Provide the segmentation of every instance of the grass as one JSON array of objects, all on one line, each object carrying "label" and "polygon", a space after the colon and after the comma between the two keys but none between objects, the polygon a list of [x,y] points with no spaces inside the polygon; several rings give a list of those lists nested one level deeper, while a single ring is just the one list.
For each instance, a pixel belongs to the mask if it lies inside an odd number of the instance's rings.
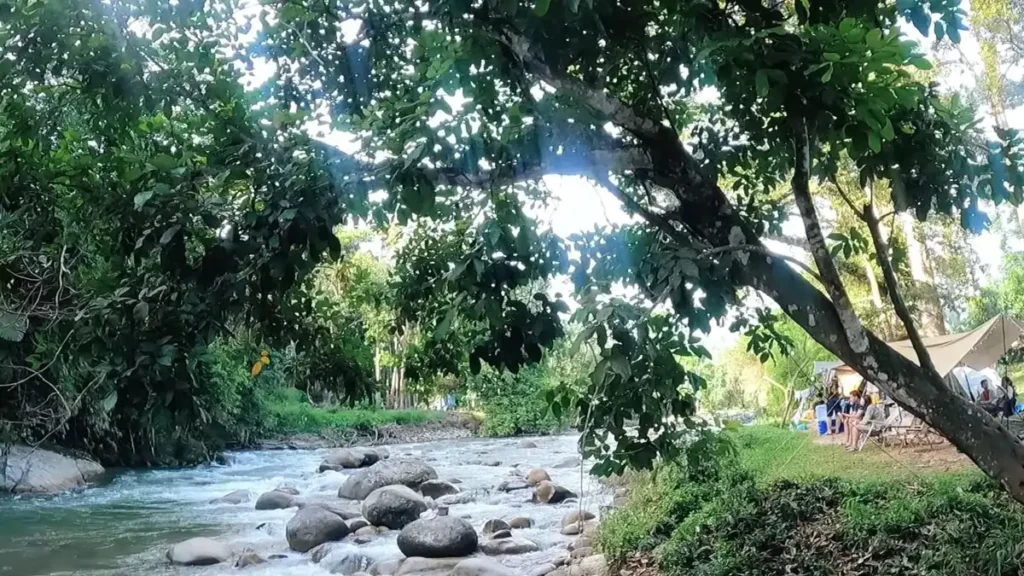
[{"label": "grass", "polygon": [[269,405],[273,431],[278,434],[318,434],[325,431],[344,429],[370,430],[389,425],[418,425],[445,419],[445,414],[441,412],[411,409],[407,410],[388,410],[368,407],[346,408],[323,408],[310,405],[299,391],[291,391],[296,393],[282,395]]},{"label": "grass", "polygon": [[[817,436],[813,433],[802,433],[784,429],[762,426],[751,426],[738,429],[730,435],[736,445],[740,462],[755,475],[759,482],[765,483],[780,479],[805,480],[832,477],[861,481],[914,480],[939,476],[980,476],[981,472],[972,466],[964,466],[965,460],[953,464],[954,471],[947,471],[940,466],[930,467],[926,466],[928,453],[933,451],[917,452],[893,448],[881,449],[869,443],[862,452],[849,453],[840,445],[824,445],[815,442]],[[947,447],[940,450],[955,455],[951,448]]]},{"label": "grass", "polygon": [[628,566],[634,554],[655,554],[659,573],[669,576],[770,576],[783,573],[912,576],[1008,575],[1024,573],[1024,509],[949,447],[929,451],[957,461],[950,471],[944,464],[933,465],[922,452],[872,449],[852,454],[838,446],[815,444],[816,436],[770,427],[747,427],[725,434],[733,450],[720,457],[661,463],[653,471],[630,474],[634,489],[627,503],[602,522],[596,543],[617,567]]}]

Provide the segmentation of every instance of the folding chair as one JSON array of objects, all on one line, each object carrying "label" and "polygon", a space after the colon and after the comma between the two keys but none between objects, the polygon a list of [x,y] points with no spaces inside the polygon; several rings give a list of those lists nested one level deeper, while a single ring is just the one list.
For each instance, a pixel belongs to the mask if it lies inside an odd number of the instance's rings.
[{"label": "folding chair", "polygon": [[898,409],[894,409],[884,421],[873,421],[866,426],[861,428],[861,433],[856,450],[860,452],[869,440],[873,440],[881,446],[884,446],[886,435],[899,428],[902,423],[902,412]]}]

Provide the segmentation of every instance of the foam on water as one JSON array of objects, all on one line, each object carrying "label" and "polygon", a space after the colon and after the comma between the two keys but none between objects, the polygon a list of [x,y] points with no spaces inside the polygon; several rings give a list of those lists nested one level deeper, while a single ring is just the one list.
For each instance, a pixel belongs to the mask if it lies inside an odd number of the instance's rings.
[{"label": "foam on water", "polygon": [[[237,553],[248,547],[262,555],[285,554],[289,557],[244,570],[254,576],[313,576],[329,574],[323,567],[313,564],[307,555],[290,551],[284,538],[285,526],[296,510],[255,511],[254,502],[260,493],[282,486],[296,487],[307,499],[334,499],[348,472],[316,472],[326,450],[237,452],[234,465],[122,472],[106,485],[56,497],[0,499],[0,574],[23,576],[79,575],[84,576],[172,575],[179,576],[218,576],[238,573],[230,564],[195,569],[169,566],[163,555],[171,544],[197,535],[210,536],[226,541]],[[487,519],[527,516],[535,521],[534,527],[513,533],[538,543],[540,552],[496,558],[516,570],[540,565],[562,552],[570,538],[559,534],[561,517],[577,508],[579,504],[541,505],[529,503],[530,491],[500,492],[495,489],[502,481],[521,477],[532,467],[544,467],[555,481],[582,495],[583,507],[595,513],[610,500],[610,492],[578,467],[558,470],[552,466],[576,454],[576,436],[530,438],[539,448],[521,448],[522,439],[471,439],[388,446],[393,458],[420,458],[436,468],[441,479],[460,478],[459,487],[476,495],[472,502],[452,505],[449,514],[466,518],[478,531]],[[378,561],[402,557],[396,545],[397,532],[393,531],[364,546],[342,541],[332,556],[352,551]],[[250,490],[252,501],[240,505],[209,504],[213,500],[235,490]],[[485,466],[477,462],[499,460],[500,467]]]}]

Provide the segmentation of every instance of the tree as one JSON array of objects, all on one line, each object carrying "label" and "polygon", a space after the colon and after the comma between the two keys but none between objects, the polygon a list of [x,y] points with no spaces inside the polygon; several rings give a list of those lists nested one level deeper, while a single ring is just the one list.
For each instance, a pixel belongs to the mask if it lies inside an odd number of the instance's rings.
[{"label": "tree", "polygon": [[[1024,196],[1023,139],[1015,131],[1000,131],[998,142],[986,142],[972,111],[914,75],[932,66],[902,34],[897,18],[906,18],[926,35],[939,26],[947,36],[964,28],[964,13],[955,1],[841,2],[826,0],[763,3],[755,0],[674,2],[590,0],[476,1],[292,0],[263,6],[256,40],[248,44],[232,1],[161,6],[117,2],[156,38],[153,50],[125,53],[127,67],[109,69],[102,79],[154,75],[164,61],[186,76],[162,78],[170,87],[205,78],[206,60],[193,67],[190,47],[219,42],[220,55],[246,65],[263,58],[275,72],[258,93],[257,113],[240,115],[292,135],[308,121],[330,126],[359,139],[356,155],[295,139],[305,149],[273,158],[305,158],[313,190],[332,191],[342,213],[384,221],[426,220],[454,229],[461,221],[468,246],[421,280],[452,317],[486,326],[468,354],[471,368],[485,363],[514,372],[539,361],[561,336],[565,303],[544,293],[524,298],[522,288],[560,273],[572,276],[580,305],[573,317],[584,326],[577,342],[593,341],[600,351],[587,391],[574,404],[588,423],[584,451],[602,458],[598,473],[678,455],[702,380],[676,361],[681,356],[706,355],[699,338],[751,289],[765,294],[812,337],[946,436],[1016,497],[1024,501],[1024,448],[996,422],[949,390],[933,367],[900,289],[882,227],[893,214],[876,212],[872,190],[884,184],[891,190],[893,209],[923,220],[935,211],[954,215],[971,231],[985,226],[980,200],[1020,202]],[[888,347],[859,320],[821,230],[812,184],[829,181],[846,160],[856,165],[857,184],[836,190],[869,230],[888,297],[919,355],[919,367]],[[543,204],[549,192],[542,177],[551,174],[587,177],[619,200],[634,223],[563,240],[537,228],[523,206]],[[798,269],[763,246],[761,236],[780,232],[780,206],[772,194],[787,179],[817,268]],[[95,62],[111,56],[80,50],[75,16],[45,30],[63,40],[56,52]],[[54,52],[28,44],[40,19],[27,16],[13,39],[48,62]],[[758,339],[759,355],[783,343],[769,328]],[[133,41],[141,36],[116,19],[90,12]],[[275,227],[278,205],[269,219],[254,218],[253,235]],[[15,4],[16,11],[66,7],[53,1]],[[273,151],[283,137],[259,139]],[[213,94],[214,111],[231,98]],[[258,157],[244,161],[250,169],[263,165]],[[632,418],[640,424],[636,434],[624,425]],[[616,289],[624,284],[637,289],[625,295]],[[3,66],[25,66],[8,58]]]},{"label": "tree", "polygon": [[[684,387],[700,385],[670,357],[702,353],[695,337],[748,287],[766,293],[812,337],[944,434],[1019,498],[1024,499],[1024,451],[1005,429],[947,389],[933,367],[899,289],[881,224],[891,216],[875,212],[870,191],[875,181],[891,187],[894,209],[924,219],[934,210],[959,216],[964,226],[976,230],[985,224],[977,203],[986,197],[1019,201],[1024,185],[1019,167],[1021,139],[1009,132],[988,151],[972,112],[910,72],[932,66],[898,28],[897,16],[907,18],[928,35],[935,15],[947,36],[964,28],[963,12],[954,2],[840,3],[827,1],[769,5],[750,1],[669,3],[540,0],[527,7],[514,2],[449,1],[414,6],[389,2],[287,3],[266,26],[250,54],[270,57],[279,71],[270,88],[282,102],[359,136],[362,150],[356,157],[329,151],[349,188],[390,188],[384,210],[401,218],[475,219],[479,250],[433,281],[465,299],[452,306],[471,318],[487,322],[500,345],[475,349],[477,358],[516,370],[552,343],[553,314],[484,314],[491,302],[506,312],[518,305],[507,286],[557,271],[573,274],[583,305],[576,314],[602,350],[584,412],[591,410],[622,444],[603,470],[650,462],[658,452],[672,454],[676,432],[664,420],[693,410]],[[920,356],[919,368],[862,327],[824,240],[812,196],[812,181],[829,179],[846,158],[856,165],[857,187],[838,190],[869,228],[889,298]],[[525,217],[506,207],[544,195],[543,174],[582,175],[603,186],[639,219],[637,225],[576,238],[573,259],[537,239]],[[789,177],[824,293],[761,244],[759,238],[779,222],[764,195]],[[615,281],[636,285],[644,297],[626,300],[605,297]],[[639,415],[639,436],[628,436],[620,423],[629,415]],[[693,97],[707,86],[717,88],[719,99],[708,104]],[[602,454],[608,448],[590,436],[586,450]],[[661,304],[671,305],[672,318],[650,314]],[[345,37],[343,25],[359,30]]]}]

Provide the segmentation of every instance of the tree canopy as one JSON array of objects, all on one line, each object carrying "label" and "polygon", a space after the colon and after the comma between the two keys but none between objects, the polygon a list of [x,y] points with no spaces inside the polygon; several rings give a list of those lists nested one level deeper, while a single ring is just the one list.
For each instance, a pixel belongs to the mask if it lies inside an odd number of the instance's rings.
[{"label": "tree canopy", "polygon": [[[95,320],[128,354],[112,369],[129,378],[138,362],[166,362],[170,372],[189,362],[175,335],[215,329],[223,311],[242,310],[274,327],[286,293],[324,255],[341,251],[329,227],[346,219],[421,224],[433,233],[412,246],[399,268],[403,315],[427,327],[442,350],[452,324],[473,326],[467,340],[436,359],[462,355],[475,372],[485,364],[515,372],[540,361],[564,334],[570,308],[561,296],[534,289],[557,274],[573,278],[580,346],[591,341],[599,353],[586,391],[552,398],[561,407],[581,410],[585,453],[600,458],[603,473],[676,455],[689,430],[702,379],[677,359],[707,354],[700,340],[753,290],[767,296],[808,334],[946,436],[1019,499],[1024,499],[1024,450],[1006,430],[948,389],[932,366],[900,287],[887,236],[896,213],[949,215],[973,232],[987,226],[981,203],[1018,203],[1024,198],[1023,137],[1003,126],[989,139],[973,110],[926,78],[932,65],[904,28],[957,43],[967,15],[957,0],[799,1],[444,0],[411,3],[397,0],[292,0],[255,6],[227,1],[160,3],[130,0],[109,5],[70,0],[24,0],[0,5],[2,109],[0,189],[6,210],[20,210],[24,231],[55,230],[73,247],[73,229],[31,222],[57,213],[47,202],[77,203],[81,210],[111,210],[132,224],[89,238],[111,244],[110,265],[138,270]],[[909,362],[864,327],[852,304],[815,205],[829,187],[868,231],[860,240],[877,261],[893,310],[918,351],[919,364]],[[552,196],[544,175],[584,177],[616,197],[633,222],[561,239],[528,216]],[[797,266],[765,248],[760,238],[780,231],[786,202],[797,205],[815,267]],[[733,327],[747,332],[758,355],[784,354],[788,343],[765,309],[743,309]],[[310,125],[354,137],[359,150],[349,154],[309,137]],[[139,329],[160,331],[169,353],[135,349]],[[241,88],[245,69],[272,70],[269,80],[248,93]],[[166,318],[148,319],[149,299],[179,299]],[[186,379],[183,374],[147,384],[152,392]],[[210,190],[224,188],[235,195],[209,206]],[[59,248],[43,262],[63,259]]]}]

